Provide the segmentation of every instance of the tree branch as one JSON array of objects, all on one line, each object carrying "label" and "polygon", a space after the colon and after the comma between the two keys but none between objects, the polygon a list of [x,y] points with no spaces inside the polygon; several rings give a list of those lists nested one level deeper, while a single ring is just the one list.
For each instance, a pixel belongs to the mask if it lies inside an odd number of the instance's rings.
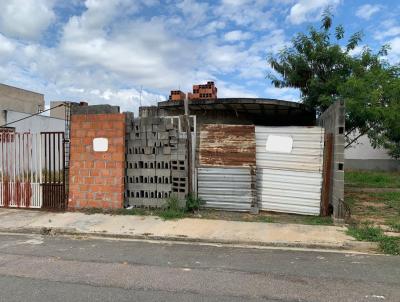
[{"label": "tree branch", "polygon": [[356,141],[368,131],[363,131],[365,132],[360,133],[357,137],[348,143],[345,147],[345,149],[346,149]]}]

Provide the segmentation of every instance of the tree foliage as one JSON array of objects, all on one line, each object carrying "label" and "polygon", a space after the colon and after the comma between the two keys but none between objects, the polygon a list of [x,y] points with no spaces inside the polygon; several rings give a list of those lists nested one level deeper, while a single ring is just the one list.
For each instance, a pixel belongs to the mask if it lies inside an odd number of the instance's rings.
[{"label": "tree foliage", "polygon": [[383,46],[379,52],[375,53],[368,47],[364,47],[358,52],[363,35],[361,31],[351,35],[346,42],[344,41],[345,33],[343,26],[332,27],[333,18],[329,10],[326,10],[322,17],[320,29],[310,27],[308,33],[299,33],[293,38],[290,46],[285,48],[277,55],[272,55],[267,59],[275,73],[270,73],[269,77],[274,86],[280,88],[287,87],[298,88],[301,93],[302,102],[316,109],[318,114],[327,109],[332,103],[340,99],[345,100],[346,104],[346,134],[348,146],[356,141],[352,135],[355,131],[361,135],[367,134],[373,147],[386,147],[394,158],[400,158],[400,65],[391,65],[384,59],[388,51],[388,46]]}]

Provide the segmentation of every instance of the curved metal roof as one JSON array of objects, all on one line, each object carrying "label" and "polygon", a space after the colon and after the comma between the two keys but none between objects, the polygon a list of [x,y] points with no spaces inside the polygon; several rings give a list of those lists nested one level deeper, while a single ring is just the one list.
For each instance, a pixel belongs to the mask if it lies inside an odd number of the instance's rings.
[{"label": "curved metal roof", "polygon": [[[189,106],[191,110],[227,110],[242,111],[255,114],[259,113],[260,114],[267,110],[286,110],[301,111],[309,113],[314,112],[314,110],[309,108],[303,104],[295,102],[274,99],[262,98],[217,98],[219,99],[201,100],[195,100],[189,101]],[[157,107],[165,109],[177,109],[184,106],[184,101],[166,101],[164,102],[159,102]]]},{"label": "curved metal roof", "polygon": [[[224,114],[232,111],[236,116],[244,116],[254,121],[254,123],[265,124],[281,124],[314,125],[316,115],[315,110],[308,107],[301,103],[287,101],[274,99],[262,98],[217,98],[219,99],[199,100],[193,100],[189,101],[189,108],[190,114],[207,114],[214,115],[220,112]],[[183,114],[184,110],[184,101],[166,101],[158,103],[158,108],[176,114]]]}]

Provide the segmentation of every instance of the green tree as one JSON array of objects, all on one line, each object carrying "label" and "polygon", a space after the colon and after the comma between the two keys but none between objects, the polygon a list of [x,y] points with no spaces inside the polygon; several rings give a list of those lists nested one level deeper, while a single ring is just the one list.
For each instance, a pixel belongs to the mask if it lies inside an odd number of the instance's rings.
[{"label": "green tree", "polygon": [[[286,87],[298,88],[301,93],[302,102],[316,109],[318,114],[324,111],[335,101],[341,99],[346,101],[346,129],[347,147],[354,143],[360,135],[367,134],[373,147],[386,147],[394,158],[400,158],[400,70],[399,65],[390,65],[385,58],[389,48],[384,45],[379,52],[375,53],[368,47],[364,47],[358,55],[353,54],[362,40],[363,32],[356,32],[344,43],[345,32],[343,26],[332,27],[333,17],[328,9],[323,14],[321,29],[310,27],[308,34],[300,33],[293,38],[290,46],[285,48],[277,55],[269,56],[268,61],[275,73],[270,73],[269,77],[275,87],[281,88]],[[354,138],[355,130],[358,130],[359,136]]]}]

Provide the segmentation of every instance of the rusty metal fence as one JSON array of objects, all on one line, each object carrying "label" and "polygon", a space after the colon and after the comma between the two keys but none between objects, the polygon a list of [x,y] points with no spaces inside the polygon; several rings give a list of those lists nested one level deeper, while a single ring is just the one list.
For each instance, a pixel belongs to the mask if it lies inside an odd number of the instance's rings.
[{"label": "rusty metal fence", "polygon": [[23,208],[42,208],[60,210],[66,209],[66,202],[64,168],[64,132],[47,132],[35,134],[29,133],[18,133],[8,130],[5,131],[0,129],[0,207]]}]

